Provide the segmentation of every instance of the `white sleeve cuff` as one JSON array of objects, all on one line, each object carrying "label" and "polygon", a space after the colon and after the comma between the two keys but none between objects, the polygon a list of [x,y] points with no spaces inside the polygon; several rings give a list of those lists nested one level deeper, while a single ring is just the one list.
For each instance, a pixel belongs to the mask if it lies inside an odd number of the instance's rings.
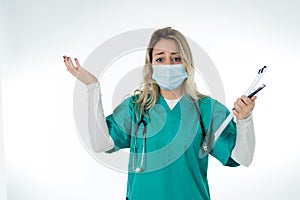
[{"label": "white sleeve cuff", "polygon": [[253,159],[254,152],[255,146],[255,135],[253,119],[252,114],[251,114],[245,119],[241,120],[237,120],[237,132],[236,143],[231,155],[232,158],[241,165],[248,166],[250,165]]},{"label": "white sleeve cuff", "polygon": [[239,120],[238,118],[237,120],[237,124],[243,126],[245,126],[246,124],[246,127],[248,123],[249,125],[249,121],[250,123],[252,119],[253,121],[253,116],[251,112],[250,114],[247,118]]},{"label": "white sleeve cuff", "polygon": [[85,87],[87,87],[87,90],[88,92],[93,90],[97,88],[101,89],[100,88],[100,86],[99,82],[97,82],[89,84]]}]

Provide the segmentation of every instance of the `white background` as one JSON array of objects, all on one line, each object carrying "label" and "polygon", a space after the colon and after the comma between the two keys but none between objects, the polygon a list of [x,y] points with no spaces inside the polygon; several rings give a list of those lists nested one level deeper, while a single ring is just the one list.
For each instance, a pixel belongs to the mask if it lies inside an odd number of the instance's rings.
[{"label": "white background", "polygon": [[[145,1],[94,1],[90,0],[62,1],[6,0],[1,2],[1,82],[3,127],[0,126],[0,199],[4,199],[6,195],[9,200],[71,200],[125,199],[127,175],[110,169],[97,162],[84,148],[78,136],[73,119],[73,92],[75,80],[64,67],[62,55],[75,56],[83,63],[90,53],[103,42],[119,33],[142,28],[160,28],[171,25],[199,44],[207,53],[216,65],[222,79],[226,95],[226,104],[230,109],[234,100],[245,91],[255,76],[258,69],[266,64],[270,67],[263,81],[268,85],[258,96],[254,117],[257,141],[255,157],[250,168],[243,167],[233,168],[224,167],[213,158],[210,159],[209,170],[210,191],[212,199],[296,199],[300,194],[299,190],[300,180],[299,132],[298,128],[299,118],[299,77],[300,23],[300,2],[291,0],[239,1],[163,1],[159,0]],[[104,107],[106,114],[111,112],[111,105],[105,102]],[[132,58],[132,62],[145,60],[142,55]],[[104,91],[110,86],[104,84],[103,97],[107,98]],[[110,72],[111,81],[118,79]],[[122,70],[127,70],[126,65]]]}]

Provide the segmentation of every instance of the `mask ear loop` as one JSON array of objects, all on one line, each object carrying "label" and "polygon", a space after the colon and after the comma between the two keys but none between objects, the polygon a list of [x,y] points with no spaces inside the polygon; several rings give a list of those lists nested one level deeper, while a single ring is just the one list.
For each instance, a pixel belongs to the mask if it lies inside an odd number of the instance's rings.
[{"label": "mask ear loop", "polygon": [[[206,156],[216,143],[221,134],[227,126],[234,116],[233,112],[231,112],[224,121],[214,134],[214,139],[211,145],[212,146],[205,146],[203,143],[201,149],[199,152],[199,158],[203,158]],[[246,94],[249,94],[252,90],[253,92],[254,88],[260,80],[265,73],[268,67],[266,66],[262,67],[264,68],[259,69],[258,74],[246,92]],[[204,141],[208,140],[210,138],[205,138]],[[206,135],[206,137],[211,137],[207,135]]]}]

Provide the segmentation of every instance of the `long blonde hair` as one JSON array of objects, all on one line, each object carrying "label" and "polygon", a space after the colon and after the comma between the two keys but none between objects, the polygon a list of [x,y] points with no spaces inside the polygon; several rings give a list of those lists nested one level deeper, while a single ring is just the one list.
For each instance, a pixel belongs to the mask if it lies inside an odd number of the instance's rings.
[{"label": "long blonde hair", "polygon": [[136,116],[138,116],[138,113],[145,115],[147,110],[149,110],[154,107],[159,97],[159,91],[160,93],[159,87],[156,83],[152,78],[153,69],[151,64],[152,62],[152,55],[153,49],[157,42],[158,42],[162,39],[172,39],[177,43],[181,60],[185,67],[187,72],[188,77],[184,82],[184,90],[193,100],[197,101],[205,96],[198,92],[196,85],[194,81],[194,66],[191,51],[186,39],[180,32],[170,27],[165,28],[156,30],[152,35],[148,46],[146,52],[146,57],[145,64],[143,70],[143,84],[141,88],[134,91],[134,93],[137,97],[135,103],[137,104],[136,109]]}]

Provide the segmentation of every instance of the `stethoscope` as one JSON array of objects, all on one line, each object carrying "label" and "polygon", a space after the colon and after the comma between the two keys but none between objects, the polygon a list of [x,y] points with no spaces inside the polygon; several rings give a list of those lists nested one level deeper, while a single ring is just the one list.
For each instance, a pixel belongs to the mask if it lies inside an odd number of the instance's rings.
[{"label": "stethoscope", "polygon": [[[134,136],[134,140],[133,155],[132,162],[133,170],[138,173],[138,172],[142,172],[144,168],[145,152],[146,144],[146,140],[147,124],[145,120],[144,119],[144,115],[141,115],[141,118],[136,127]],[[136,161],[138,160],[137,145],[137,140],[138,132],[139,128],[142,124],[144,128],[143,131],[143,140],[142,149],[141,160],[139,166],[136,166]],[[203,134],[204,135],[203,138],[205,138],[206,134],[203,121],[201,116],[200,113],[200,109],[198,104],[195,100],[194,102],[197,112],[197,116],[199,120],[200,127]],[[202,143],[202,148],[207,149],[207,143],[204,139]]]},{"label": "stethoscope", "polygon": [[[147,125],[144,119],[144,115],[141,115],[141,118],[137,125],[136,130],[135,128],[134,142],[133,169],[135,172],[139,172],[143,171],[144,165],[145,156],[146,140]],[[198,104],[195,100],[194,102],[197,112],[197,116],[199,120],[200,127],[203,134],[203,139],[199,153],[199,158],[202,158],[206,156],[210,151],[213,147],[217,140],[220,136],[221,134],[233,117],[233,112],[230,113],[221,125],[213,135],[211,134],[212,130],[209,129],[209,133],[207,134],[205,130],[203,121],[200,113],[200,109]],[[250,94],[247,96],[250,98],[252,97],[266,86],[267,85],[263,84],[259,87],[256,89],[254,89],[257,84],[265,73],[267,69],[267,66],[262,67],[264,68],[259,69],[257,77],[254,80],[246,92],[246,94]],[[138,167],[136,165],[136,161],[138,160],[137,145],[137,139],[138,129],[142,123],[144,127],[143,132],[143,139],[142,154],[140,163]],[[210,123],[210,128],[212,127],[213,119],[212,119]]]},{"label": "stethoscope", "polygon": [[[140,121],[139,121],[135,130],[134,141],[134,146],[133,163],[133,169],[135,172],[139,172],[143,171],[143,169],[145,153],[146,139],[147,125],[144,119],[144,115],[142,113],[141,117]],[[142,151],[142,155],[139,167],[138,166],[137,168],[135,163],[137,159],[138,161],[137,144],[137,138],[138,130],[141,124],[143,124],[144,127],[143,132],[143,140]]]}]

